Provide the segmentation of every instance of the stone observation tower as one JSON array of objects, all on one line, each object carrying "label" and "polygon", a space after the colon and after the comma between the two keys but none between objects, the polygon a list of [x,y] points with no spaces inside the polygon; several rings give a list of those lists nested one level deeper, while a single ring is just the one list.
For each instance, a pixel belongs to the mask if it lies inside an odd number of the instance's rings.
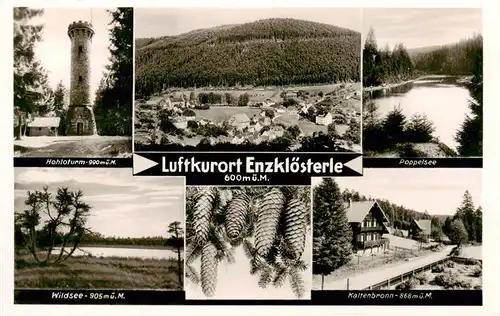
[{"label": "stone observation tower", "polygon": [[79,135],[97,135],[97,131],[93,109],[90,99],[90,75],[91,71],[90,58],[90,50],[94,31],[92,26],[89,22],[81,21],[70,23],[67,33],[71,41],[71,58],[70,91],[70,102],[66,120],[66,135],[70,136]]}]

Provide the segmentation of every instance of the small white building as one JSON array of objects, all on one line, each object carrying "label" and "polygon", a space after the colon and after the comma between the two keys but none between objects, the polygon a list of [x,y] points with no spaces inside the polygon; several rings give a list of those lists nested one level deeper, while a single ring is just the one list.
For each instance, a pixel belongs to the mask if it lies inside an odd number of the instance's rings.
[{"label": "small white building", "polygon": [[333,118],[331,113],[329,112],[323,115],[320,115],[316,116],[316,124],[321,125],[327,126],[331,124],[333,122]]},{"label": "small white building", "polygon": [[57,136],[57,132],[61,119],[58,117],[35,117],[33,121],[28,124],[28,136]]}]

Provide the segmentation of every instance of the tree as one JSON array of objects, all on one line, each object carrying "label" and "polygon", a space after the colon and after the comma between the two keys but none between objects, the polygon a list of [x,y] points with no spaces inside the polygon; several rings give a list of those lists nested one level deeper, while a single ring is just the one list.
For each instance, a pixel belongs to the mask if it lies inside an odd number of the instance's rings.
[{"label": "tree", "polygon": [[58,128],[58,135],[64,135],[66,128],[65,124],[66,120],[67,109],[66,105],[67,89],[63,84],[61,80],[56,87],[54,91],[53,104],[53,108],[55,112],[56,116],[60,117],[60,124]]},{"label": "tree", "polygon": [[58,113],[63,112],[66,108],[66,102],[67,90],[65,86],[63,84],[61,80],[57,85],[55,91],[54,89],[53,107],[57,114]]},{"label": "tree", "polygon": [[173,249],[177,252],[178,271],[177,271],[180,288],[182,288],[183,280],[183,262],[181,258],[184,248],[184,239],[183,235],[184,233],[182,228],[180,222],[176,221],[169,224],[167,232],[170,235],[166,241],[166,246]]},{"label": "tree", "polygon": [[467,232],[468,237],[470,241],[477,241],[477,232],[476,230],[477,226],[475,212],[476,210],[472,200],[472,196],[467,189],[464,194],[462,202],[460,206],[456,212],[455,217],[461,220]]},{"label": "tree", "polygon": [[[302,260],[310,219],[309,191],[303,188],[293,187],[244,187],[233,189],[210,187],[189,187],[186,196],[186,240],[187,244],[186,265],[186,275],[193,283],[201,283],[201,288],[204,294],[209,297],[216,294],[218,263],[223,260],[234,263],[233,251],[237,247],[242,247],[250,262],[250,274],[258,276],[259,287],[266,288],[271,284],[276,287],[281,287],[287,278],[295,295],[299,298],[305,294],[304,282],[301,275],[308,265]],[[192,264],[200,257],[200,276]]]},{"label": "tree", "polygon": [[419,143],[429,142],[432,140],[435,129],[434,124],[429,120],[425,114],[414,114],[410,119],[406,125],[404,129],[406,134],[406,140],[410,142]]},{"label": "tree", "polygon": [[482,242],[482,208],[480,207],[479,206],[475,213],[476,221],[476,241],[480,243]]},{"label": "tree", "polygon": [[320,274],[322,277],[322,290],[324,286],[324,277],[328,275],[349,261],[352,251],[352,247],[351,243],[353,237],[351,228],[348,222],[345,208],[340,190],[336,182],[330,178],[324,178],[320,185],[313,189],[313,235],[313,274]]},{"label": "tree", "polygon": [[[71,191],[66,187],[58,188],[55,197],[48,191],[48,187],[44,187],[41,191],[27,192],[27,198],[24,203],[28,208],[22,212],[15,214],[15,225],[19,227],[24,235],[25,245],[37,263],[44,265],[63,262],[72,256],[82,238],[87,230],[86,225],[91,206],[83,202],[83,193],[81,190],[75,191]],[[60,248],[59,254],[52,255],[53,250],[58,244]],[[45,249],[45,255],[40,255]],[[37,228],[42,225],[41,229]]]},{"label": "tree", "polygon": [[361,129],[360,125],[362,125],[354,119],[351,119],[349,123],[348,128],[344,136],[343,137],[346,141],[350,142],[353,144],[360,144],[361,142]]},{"label": "tree", "polygon": [[292,125],[287,128],[287,133],[289,133],[291,139],[294,140],[298,138],[301,132],[301,130],[299,126],[297,125]]},{"label": "tree", "polygon": [[246,93],[242,94],[241,94],[238,99],[238,106],[247,106],[249,101],[249,95]]},{"label": "tree", "polygon": [[456,135],[455,138],[459,145],[457,148],[459,155],[469,157],[473,156],[478,157],[482,157],[483,131],[483,74],[482,51],[482,44],[479,51],[474,53],[474,61],[475,65],[474,70],[474,76],[472,81],[469,85],[469,91],[472,98],[469,102],[469,107],[471,111],[471,116],[467,115]]},{"label": "tree", "polygon": [[16,7],[14,10],[14,33],[13,37],[14,53],[14,113],[17,127],[15,133],[16,139],[21,139],[21,136],[26,132],[22,130],[27,124],[28,114],[38,111],[39,104],[43,103],[47,85],[47,77],[45,71],[36,59],[35,52],[36,43],[42,39],[41,34],[44,25],[29,25],[30,20],[43,14],[43,10],[39,9],[32,9],[24,7]]},{"label": "tree", "polygon": [[99,135],[126,135],[128,136],[132,134],[132,119],[130,114],[132,111],[133,61],[133,8],[118,8],[113,11],[108,11],[112,18],[110,25],[112,26],[109,32],[111,44],[109,50],[111,55],[110,59],[110,63],[107,67],[107,71],[103,76],[98,90],[96,94],[95,109],[96,122]]},{"label": "tree", "polygon": [[459,219],[456,219],[451,222],[451,226],[450,228],[451,230],[449,236],[448,236],[453,243],[459,246],[464,245],[462,244],[468,243],[467,242],[469,238],[468,234],[463,222]]},{"label": "tree", "polygon": [[402,112],[402,108],[398,107],[392,110],[386,117],[383,123],[383,128],[387,135],[388,140],[389,144],[396,144],[401,142],[405,140],[404,134],[404,129],[406,121],[406,116]]}]

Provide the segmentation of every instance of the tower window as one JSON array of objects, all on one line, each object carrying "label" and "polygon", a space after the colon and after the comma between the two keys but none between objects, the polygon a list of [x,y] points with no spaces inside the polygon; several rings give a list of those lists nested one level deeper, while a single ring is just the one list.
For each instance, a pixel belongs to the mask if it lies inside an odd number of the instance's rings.
[{"label": "tower window", "polygon": [[83,52],[83,48],[84,47],[80,46],[78,48],[78,56],[80,56]]},{"label": "tower window", "polygon": [[78,78],[78,82],[82,82],[83,79],[82,76],[79,76]]}]

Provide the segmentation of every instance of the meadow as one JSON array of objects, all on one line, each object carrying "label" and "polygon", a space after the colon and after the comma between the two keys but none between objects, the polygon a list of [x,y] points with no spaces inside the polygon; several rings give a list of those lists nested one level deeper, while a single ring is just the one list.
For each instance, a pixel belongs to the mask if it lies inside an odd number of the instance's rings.
[{"label": "meadow", "polygon": [[47,288],[70,289],[157,289],[182,290],[183,286],[179,284],[177,270],[177,259],[155,259],[124,257],[108,257],[74,256],[61,263],[47,266],[41,266],[32,259],[31,255],[25,252],[21,252],[15,255],[15,272],[14,276],[15,288],[31,288],[40,289]]}]

